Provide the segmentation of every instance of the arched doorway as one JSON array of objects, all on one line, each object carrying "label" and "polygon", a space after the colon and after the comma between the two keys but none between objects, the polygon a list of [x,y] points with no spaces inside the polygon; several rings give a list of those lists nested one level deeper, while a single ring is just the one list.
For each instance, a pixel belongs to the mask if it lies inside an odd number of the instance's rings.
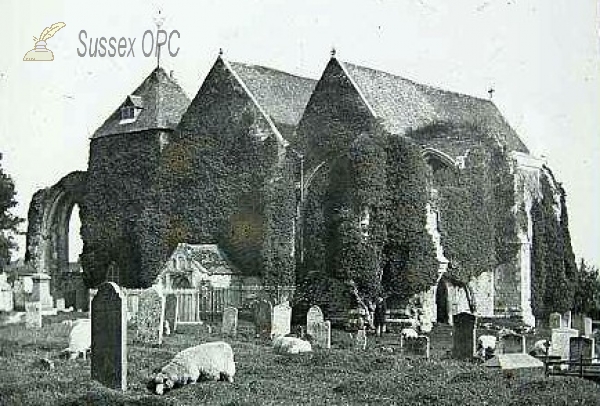
[{"label": "arched doorway", "polygon": [[436,290],[436,298],[437,320],[438,323],[449,324],[448,298],[448,289],[447,284],[442,278],[438,283]]},{"label": "arched doorway", "polygon": [[86,173],[78,171],[68,174],[52,187],[40,190],[35,193],[29,208],[28,218],[27,245],[25,260],[37,271],[51,276],[50,291],[54,298],[63,297],[62,290],[62,283],[72,278],[65,278],[71,271],[69,264],[69,235],[70,223],[74,208],[77,204],[81,209],[85,191]]}]

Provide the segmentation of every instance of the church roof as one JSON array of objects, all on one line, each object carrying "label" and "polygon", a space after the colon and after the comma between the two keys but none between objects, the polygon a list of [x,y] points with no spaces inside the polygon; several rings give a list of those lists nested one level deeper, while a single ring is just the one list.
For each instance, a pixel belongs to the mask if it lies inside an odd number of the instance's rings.
[{"label": "church roof", "polygon": [[231,68],[243,82],[258,104],[275,124],[293,127],[297,126],[304,111],[317,82],[316,80],[294,75],[274,69],[266,67],[235,62],[228,62]]},{"label": "church roof", "polygon": [[485,131],[510,150],[528,153],[527,148],[503,117],[499,110],[491,101],[475,97],[439,89],[414,82],[408,79],[377,70],[356,65],[333,58],[338,62],[350,80],[373,115],[382,119],[384,125],[389,132],[401,135],[411,128],[415,129],[421,126],[438,122],[469,123],[480,125]]},{"label": "church roof", "polygon": [[[127,96],[123,102],[96,131],[92,138],[97,138],[110,135],[137,132],[152,129],[162,129],[173,130],[179,122],[182,115],[190,104],[189,98],[178,84],[163,69],[157,66],[133,93]],[[121,107],[130,106],[138,111],[134,120],[121,120]]]}]

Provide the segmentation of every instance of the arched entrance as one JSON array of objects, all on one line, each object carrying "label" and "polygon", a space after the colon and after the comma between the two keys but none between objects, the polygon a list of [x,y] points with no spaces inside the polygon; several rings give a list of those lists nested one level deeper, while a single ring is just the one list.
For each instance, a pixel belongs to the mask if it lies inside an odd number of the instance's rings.
[{"label": "arched entrance", "polygon": [[438,283],[436,290],[436,302],[437,318],[437,322],[447,324],[449,323],[448,294],[448,289],[446,281],[442,278]]},{"label": "arched entrance", "polygon": [[85,192],[86,172],[79,171],[68,174],[52,187],[40,190],[35,193],[29,208],[28,218],[27,245],[25,259],[37,272],[46,273],[52,277],[50,288],[52,296],[57,297],[57,291],[61,291],[62,277],[70,272],[69,263],[69,225],[74,206],[78,205],[82,209],[83,197]]}]

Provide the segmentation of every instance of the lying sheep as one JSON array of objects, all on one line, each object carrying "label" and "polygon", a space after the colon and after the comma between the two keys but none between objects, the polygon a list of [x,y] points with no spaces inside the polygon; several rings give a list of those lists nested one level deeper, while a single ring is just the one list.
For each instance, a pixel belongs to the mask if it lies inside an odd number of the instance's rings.
[{"label": "lying sheep", "polygon": [[495,336],[487,335],[481,335],[477,340],[477,355],[482,358],[487,360],[493,357],[495,352],[497,339]]},{"label": "lying sheep", "polygon": [[157,371],[156,376],[149,382],[148,388],[160,396],[167,390],[187,384],[193,384],[200,380],[220,380],[232,382],[235,374],[235,366],[233,350],[230,345],[224,342],[211,342],[188,348],[176,354],[171,362]]},{"label": "lying sheep", "polygon": [[283,354],[296,354],[306,352],[312,352],[312,347],[310,342],[301,339],[296,337],[278,336],[274,338],[272,345],[276,353]]}]

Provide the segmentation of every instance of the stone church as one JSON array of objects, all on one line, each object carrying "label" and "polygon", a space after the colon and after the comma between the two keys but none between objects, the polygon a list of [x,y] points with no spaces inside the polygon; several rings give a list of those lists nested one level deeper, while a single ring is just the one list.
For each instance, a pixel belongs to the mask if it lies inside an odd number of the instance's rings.
[{"label": "stone church", "polygon": [[[158,67],[133,92],[123,95],[123,102],[91,136],[87,171],[69,173],[56,184],[35,193],[29,209],[26,261],[39,272],[50,274],[53,297],[67,297],[78,283],[90,288],[107,279],[129,288],[146,288],[157,280],[180,244],[204,245],[223,253],[240,278],[260,278],[267,284],[295,285],[298,271],[324,273],[324,268],[306,270],[305,263],[327,261],[327,249],[320,253],[313,242],[319,239],[316,222],[327,223],[327,210],[310,200],[319,188],[332,189],[337,156],[346,156],[361,137],[376,138],[373,123],[387,136],[404,138],[417,148],[430,180],[422,181],[429,200],[418,211],[423,213],[422,232],[427,235],[433,261],[425,288],[413,293],[422,308],[424,322],[452,322],[452,315],[468,310],[484,316],[515,314],[531,325],[535,322],[531,306],[532,284],[532,204],[542,196],[541,178],[551,179],[557,214],[563,209],[558,185],[542,161],[533,156],[491,101],[422,85],[396,75],[342,61],[333,54],[318,81],[265,67],[229,61],[220,54],[194,99],[190,101],[175,79]],[[447,235],[463,223],[450,224],[444,208],[445,190],[451,190],[436,173],[449,173],[461,180],[476,162],[473,151],[493,150],[501,154],[509,179],[511,228],[506,234],[490,233],[494,248],[463,247]],[[80,207],[83,274],[70,271],[68,260],[69,217],[75,205]],[[471,253],[497,259],[475,263],[471,275],[461,280],[450,276]],[[357,225],[367,237],[375,215],[368,206],[358,212]],[[512,254],[497,258],[503,247],[510,247]]]}]

